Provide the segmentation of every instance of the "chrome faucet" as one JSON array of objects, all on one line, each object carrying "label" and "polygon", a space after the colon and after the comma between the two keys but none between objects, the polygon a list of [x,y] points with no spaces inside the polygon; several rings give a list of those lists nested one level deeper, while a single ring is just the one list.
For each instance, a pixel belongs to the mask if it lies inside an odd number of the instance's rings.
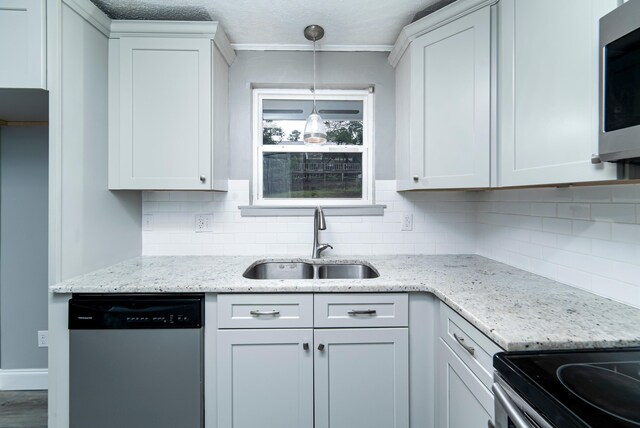
[{"label": "chrome faucet", "polygon": [[320,253],[328,248],[334,249],[331,245],[327,244],[319,244],[318,239],[319,230],[326,230],[326,223],[324,213],[321,207],[317,206],[314,212],[314,237],[313,244],[312,259],[316,259],[320,258]]}]

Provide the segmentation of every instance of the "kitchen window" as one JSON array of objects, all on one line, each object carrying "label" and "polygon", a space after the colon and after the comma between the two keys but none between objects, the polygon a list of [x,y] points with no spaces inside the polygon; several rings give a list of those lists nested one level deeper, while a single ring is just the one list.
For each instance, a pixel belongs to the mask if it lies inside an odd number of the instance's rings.
[{"label": "kitchen window", "polygon": [[372,204],[373,185],[373,94],[367,90],[318,90],[316,96],[317,109],[327,128],[327,142],[322,145],[304,145],[303,134],[306,120],[313,107],[312,93],[308,90],[290,90],[254,89],[253,136],[253,204],[261,206],[340,206]]}]

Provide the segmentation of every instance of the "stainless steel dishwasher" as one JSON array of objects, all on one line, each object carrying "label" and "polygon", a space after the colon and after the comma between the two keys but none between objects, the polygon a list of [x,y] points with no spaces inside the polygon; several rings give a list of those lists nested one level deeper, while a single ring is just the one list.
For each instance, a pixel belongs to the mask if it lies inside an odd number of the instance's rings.
[{"label": "stainless steel dishwasher", "polygon": [[69,303],[70,355],[70,428],[177,428],[201,428],[203,424],[203,295],[74,295]]}]

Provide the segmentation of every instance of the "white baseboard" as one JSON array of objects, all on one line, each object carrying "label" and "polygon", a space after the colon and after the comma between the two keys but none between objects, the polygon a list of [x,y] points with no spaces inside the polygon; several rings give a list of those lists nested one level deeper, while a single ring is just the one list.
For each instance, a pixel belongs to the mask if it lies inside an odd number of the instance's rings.
[{"label": "white baseboard", "polygon": [[44,390],[48,389],[48,369],[8,369],[4,370],[0,369],[0,390]]}]

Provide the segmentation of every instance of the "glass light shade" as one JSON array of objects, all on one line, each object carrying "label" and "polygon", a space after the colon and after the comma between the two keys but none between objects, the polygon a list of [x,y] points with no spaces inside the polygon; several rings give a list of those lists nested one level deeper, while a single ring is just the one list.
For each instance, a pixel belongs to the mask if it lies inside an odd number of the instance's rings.
[{"label": "glass light shade", "polygon": [[327,141],[326,128],[319,114],[316,113],[314,108],[314,110],[307,119],[304,131],[303,137],[304,143],[308,145],[323,144]]}]

